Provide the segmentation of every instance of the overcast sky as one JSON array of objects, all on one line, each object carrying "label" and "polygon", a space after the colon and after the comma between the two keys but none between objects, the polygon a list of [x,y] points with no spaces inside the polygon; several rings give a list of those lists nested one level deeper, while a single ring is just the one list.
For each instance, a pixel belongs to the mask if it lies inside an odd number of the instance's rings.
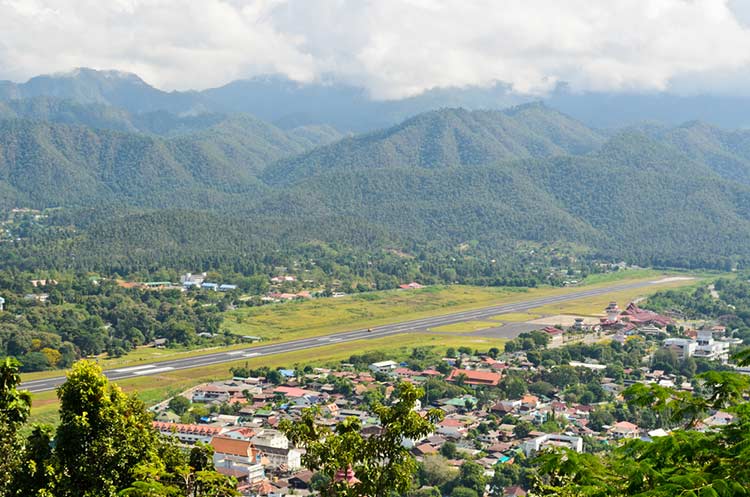
[{"label": "overcast sky", "polygon": [[155,86],[166,89],[201,89],[260,74],[281,73],[300,81],[314,81],[322,75],[332,75],[336,80],[366,87],[376,98],[397,98],[416,94],[433,87],[488,85],[498,81],[507,82],[518,92],[542,94],[564,80],[576,90],[715,92],[750,93],[750,0],[0,0],[0,79],[23,81],[38,74],[88,67],[135,72]]}]

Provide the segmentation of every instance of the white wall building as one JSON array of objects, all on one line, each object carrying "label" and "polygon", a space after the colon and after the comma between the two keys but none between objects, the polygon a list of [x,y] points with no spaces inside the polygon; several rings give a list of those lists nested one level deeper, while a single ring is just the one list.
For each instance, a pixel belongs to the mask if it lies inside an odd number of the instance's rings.
[{"label": "white wall building", "polygon": [[381,373],[387,373],[391,372],[396,369],[400,364],[396,362],[391,360],[387,360],[389,361],[384,361],[373,363],[369,365],[369,369],[374,372]]},{"label": "white wall building", "polygon": [[523,443],[523,450],[527,457],[544,450],[548,448],[561,447],[570,449],[580,453],[583,452],[583,440],[581,437],[558,434],[545,434]]}]

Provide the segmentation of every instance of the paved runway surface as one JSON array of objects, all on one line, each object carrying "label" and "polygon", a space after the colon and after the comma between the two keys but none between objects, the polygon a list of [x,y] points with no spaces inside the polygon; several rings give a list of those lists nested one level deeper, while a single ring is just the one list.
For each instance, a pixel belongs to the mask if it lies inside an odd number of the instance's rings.
[{"label": "paved runway surface", "polygon": [[[246,349],[213,353],[195,357],[177,359],[130,367],[108,370],[104,372],[111,381],[153,375],[175,370],[188,369],[240,360],[244,358],[255,358],[296,351],[301,351],[343,342],[372,339],[411,332],[425,331],[429,328],[469,321],[484,319],[506,313],[526,311],[540,306],[606,294],[619,291],[653,286],[659,281],[648,281],[635,283],[615,285],[571,292],[563,295],[544,297],[518,302],[397,323],[375,327],[370,331],[362,329],[311,338],[302,339],[280,343],[250,347]],[[34,393],[52,390],[65,381],[64,376],[25,382],[20,387]]]}]

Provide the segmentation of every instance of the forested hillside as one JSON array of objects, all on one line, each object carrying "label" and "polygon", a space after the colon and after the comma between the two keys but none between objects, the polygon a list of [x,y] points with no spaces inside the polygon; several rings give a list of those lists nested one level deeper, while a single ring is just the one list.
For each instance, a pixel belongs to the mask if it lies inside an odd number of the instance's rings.
[{"label": "forested hillside", "polygon": [[581,124],[539,104],[531,104],[505,111],[469,111],[462,109],[447,109],[421,114],[391,128],[348,139],[314,150],[310,153],[274,164],[265,171],[264,178],[272,183],[287,183],[331,169],[406,167],[439,168],[491,164],[514,159],[584,153],[593,150],[603,143],[604,138]]},{"label": "forested hillside", "polygon": [[168,139],[140,133],[125,133],[92,127],[15,119],[0,121],[0,190],[6,193],[0,200],[0,208],[19,206],[48,207],[94,205],[104,202],[152,207],[181,206],[215,206],[222,201],[215,196],[220,192],[239,192],[253,194],[264,188],[256,176],[268,163],[288,155],[302,152],[320,143],[326,143],[339,135],[326,127],[304,128],[284,131],[249,116],[239,115],[223,119],[200,131]]},{"label": "forested hillside", "polygon": [[[339,136],[329,127],[281,129],[245,115],[223,116],[203,129],[167,138],[143,131],[128,133],[84,126],[14,119],[0,122],[0,207],[64,207],[52,216],[53,228],[4,249],[6,260],[33,261],[107,261],[121,272],[150,265],[149,260],[168,266],[229,264],[249,268],[241,259],[257,261],[277,249],[288,255],[313,242],[334,246],[339,253],[361,250],[374,254],[390,248],[414,254],[428,247],[445,257],[466,245],[490,258],[516,257],[520,243],[566,243],[591,256],[649,265],[729,268],[750,260],[750,161],[745,133],[720,130],[695,123],[672,129],[648,125],[605,135],[538,103],[501,111],[446,109],[416,116],[395,127],[313,148]],[[39,101],[25,105],[47,109],[72,109],[71,105]]]}]

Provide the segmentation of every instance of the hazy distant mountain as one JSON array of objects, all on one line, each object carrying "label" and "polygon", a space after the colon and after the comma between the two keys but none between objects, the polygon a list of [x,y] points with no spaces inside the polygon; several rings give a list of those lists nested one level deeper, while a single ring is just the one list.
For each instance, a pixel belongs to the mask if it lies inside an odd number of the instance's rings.
[{"label": "hazy distant mountain", "polygon": [[619,128],[636,124],[645,121],[657,122],[672,126],[691,121],[698,120],[726,128],[750,128],[750,98],[739,96],[704,95],[682,96],[671,94],[666,92],[637,94],[617,93],[576,93],[568,91],[563,87],[544,99],[547,104],[594,128]]},{"label": "hazy distant mountain", "polygon": [[[285,129],[308,125],[329,125],[343,132],[364,132],[391,126],[420,113],[447,107],[461,107],[469,109],[501,109],[532,101],[539,98],[514,93],[508,86],[501,83],[485,88],[451,88],[430,90],[416,97],[390,101],[373,101],[364,89],[334,82],[301,84],[280,76],[265,76],[233,82],[218,88],[201,91],[167,92],[154,88],[135,75],[116,71],[99,71],[88,69],[78,69],[69,73],[39,76],[21,84],[0,80],[0,100],[23,99],[43,96],[70,99],[80,103],[96,103],[114,106],[134,114],[157,111],[168,111],[181,116],[208,113],[249,113]],[[575,93],[562,85],[543,100],[549,105],[593,128],[620,128],[649,120],[672,126],[697,119],[724,128],[744,128],[750,126],[750,98],[706,95],[680,96],[667,93],[635,94],[613,93]]]},{"label": "hazy distant mountain", "polygon": [[34,77],[25,83],[0,82],[0,100],[24,99],[44,96],[68,99],[81,103],[97,103],[118,107],[134,114],[164,110],[178,114],[221,113],[249,113],[286,129],[310,125],[329,125],[341,131],[361,132],[391,125],[424,111],[449,106],[460,106],[470,108],[503,108],[529,99],[512,95],[504,84],[486,89],[437,89],[413,98],[395,101],[376,101],[369,98],[365,90],[347,85],[331,83],[300,84],[281,76],[267,76],[233,82],[221,87],[204,91],[164,92],[149,85],[136,75],[117,71],[99,71],[82,68],[72,72]]}]

